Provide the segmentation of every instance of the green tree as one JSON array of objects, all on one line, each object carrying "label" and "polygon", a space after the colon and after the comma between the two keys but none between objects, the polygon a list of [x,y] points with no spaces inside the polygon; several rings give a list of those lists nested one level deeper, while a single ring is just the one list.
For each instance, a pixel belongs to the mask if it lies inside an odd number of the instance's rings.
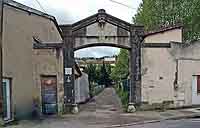
[{"label": "green tree", "polygon": [[118,56],[117,57],[117,61],[115,67],[112,69],[111,74],[111,78],[116,81],[119,81],[121,79],[126,79],[128,77],[129,73],[129,61],[128,57],[129,59],[129,54],[128,50],[122,49],[120,49],[120,52]]},{"label": "green tree", "polygon": [[92,98],[95,93],[95,88],[94,90],[95,87],[99,81],[100,77],[100,70],[99,65],[93,64],[88,64],[86,68],[85,67],[84,72],[88,74],[89,84],[90,95]]},{"label": "green tree", "polygon": [[110,86],[111,82],[109,70],[110,70],[109,66],[103,63],[103,64],[100,69],[99,80],[99,84],[104,85],[107,87]]},{"label": "green tree", "polygon": [[90,83],[93,82],[97,81],[97,77],[98,77],[96,73],[97,68],[95,64],[88,64],[87,67],[86,66],[84,73],[85,71],[88,75],[88,78]]},{"label": "green tree", "polygon": [[185,40],[196,40],[200,38],[200,22],[199,24],[200,16],[200,1],[198,0],[143,0],[138,9],[136,14],[133,19],[133,22],[136,24],[144,25],[145,29],[148,30],[154,29],[161,26],[173,25],[178,23],[179,22],[183,23],[184,27],[184,31],[183,36]]}]

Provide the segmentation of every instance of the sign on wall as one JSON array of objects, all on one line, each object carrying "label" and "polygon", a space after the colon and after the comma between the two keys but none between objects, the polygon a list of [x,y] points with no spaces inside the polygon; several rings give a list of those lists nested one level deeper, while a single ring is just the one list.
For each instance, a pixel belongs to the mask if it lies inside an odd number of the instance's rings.
[{"label": "sign on wall", "polygon": [[72,68],[65,68],[65,75],[72,75]]}]

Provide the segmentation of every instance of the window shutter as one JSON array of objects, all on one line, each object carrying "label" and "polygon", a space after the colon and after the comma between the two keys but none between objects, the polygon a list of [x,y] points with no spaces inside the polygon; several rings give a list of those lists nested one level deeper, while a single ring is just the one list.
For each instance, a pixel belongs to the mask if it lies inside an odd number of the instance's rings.
[{"label": "window shutter", "polygon": [[200,75],[198,75],[197,78],[197,93],[200,93]]}]

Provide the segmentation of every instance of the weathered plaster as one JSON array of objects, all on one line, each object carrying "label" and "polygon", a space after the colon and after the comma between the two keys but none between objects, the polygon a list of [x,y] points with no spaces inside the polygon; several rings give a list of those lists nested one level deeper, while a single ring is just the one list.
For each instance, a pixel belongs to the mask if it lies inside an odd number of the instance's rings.
[{"label": "weathered plaster", "polygon": [[56,56],[57,52],[61,52],[63,51],[57,51],[54,49],[43,49],[41,50],[34,50],[33,63],[34,84],[35,85],[37,86],[37,96],[39,96],[40,98],[40,103],[42,102],[41,100],[41,79],[41,75],[53,75],[57,77],[57,93],[58,109],[58,113],[62,113],[63,111],[63,99],[64,95],[63,82],[63,58],[62,53],[59,54],[62,55],[58,57]]},{"label": "weathered plaster", "polygon": [[[34,54],[33,45],[33,41],[32,36],[36,36],[42,40],[53,42],[57,42],[62,40],[59,33],[55,26],[55,25],[52,21],[34,14],[30,14],[24,11],[5,5],[4,9],[4,13],[3,30],[4,28],[3,37],[3,77],[12,77],[12,110],[16,115],[16,117],[23,117],[29,114],[31,114],[32,108],[33,97],[39,96],[40,91],[38,87],[39,85],[35,85],[40,81],[37,77],[39,76],[35,77],[36,73],[33,72],[34,68],[34,58],[38,59]],[[59,62],[55,61],[54,63],[53,60],[45,58],[44,64],[49,61],[51,66],[43,66],[45,68],[42,70],[57,70],[53,65]],[[55,56],[55,52],[50,53],[50,50],[48,54]],[[52,73],[51,71],[47,73]],[[53,72],[56,73],[56,71]],[[39,75],[41,74],[36,74]]]},{"label": "weathered plaster", "polygon": [[[176,56],[171,54],[173,50],[170,48],[142,48],[142,53],[141,51],[142,57],[142,102],[148,102],[149,104],[158,103],[162,103],[165,101],[174,101],[174,82],[177,78],[175,74],[176,74],[177,69]],[[176,30],[171,30],[161,33],[154,34],[146,37],[145,36],[144,43],[169,43],[172,41],[180,42],[182,41],[181,37],[182,33],[181,34],[182,31],[178,29],[174,29]]]},{"label": "weathered plaster", "polygon": [[[155,34],[145,38],[145,43],[168,43],[171,42],[171,44],[171,48],[143,48],[142,51],[142,101],[150,104],[157,103],[162,103],[165,101],[173,101],[173,107],[188,106],[192,105],[192,80],[194,75],[200,75],[199,69],[200,61],[200,45],[199,41],[188,43],[179,43],[183,40],[181,38],[182,32],[181,34],[182,30],[175,29],[174,31],[171,30],[167,32]],[[176,41],[172,42],[170,41]]]},{"label": "weathered plaster", "polygon": [[165,48],[143,48],[142,51],[142,72],[143,70],[142,77],[142,101],[145,101],[151,103],[161,103],[164,101],[169,101],[173,100],[174,92],[173,82],[175,78],[174,73],[174,72],[176,69],[176,65],[173,59],[170,55],[167,49]]}]

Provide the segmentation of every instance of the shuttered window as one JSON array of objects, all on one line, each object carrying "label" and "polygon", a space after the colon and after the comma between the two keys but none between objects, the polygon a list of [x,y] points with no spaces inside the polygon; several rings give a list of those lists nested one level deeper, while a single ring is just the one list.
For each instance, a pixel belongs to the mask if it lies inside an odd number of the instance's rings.
[{"label": "shuttered window", "polygon": [[197,93],[200,94],[200,75],[198,75],[197,78]]}]

